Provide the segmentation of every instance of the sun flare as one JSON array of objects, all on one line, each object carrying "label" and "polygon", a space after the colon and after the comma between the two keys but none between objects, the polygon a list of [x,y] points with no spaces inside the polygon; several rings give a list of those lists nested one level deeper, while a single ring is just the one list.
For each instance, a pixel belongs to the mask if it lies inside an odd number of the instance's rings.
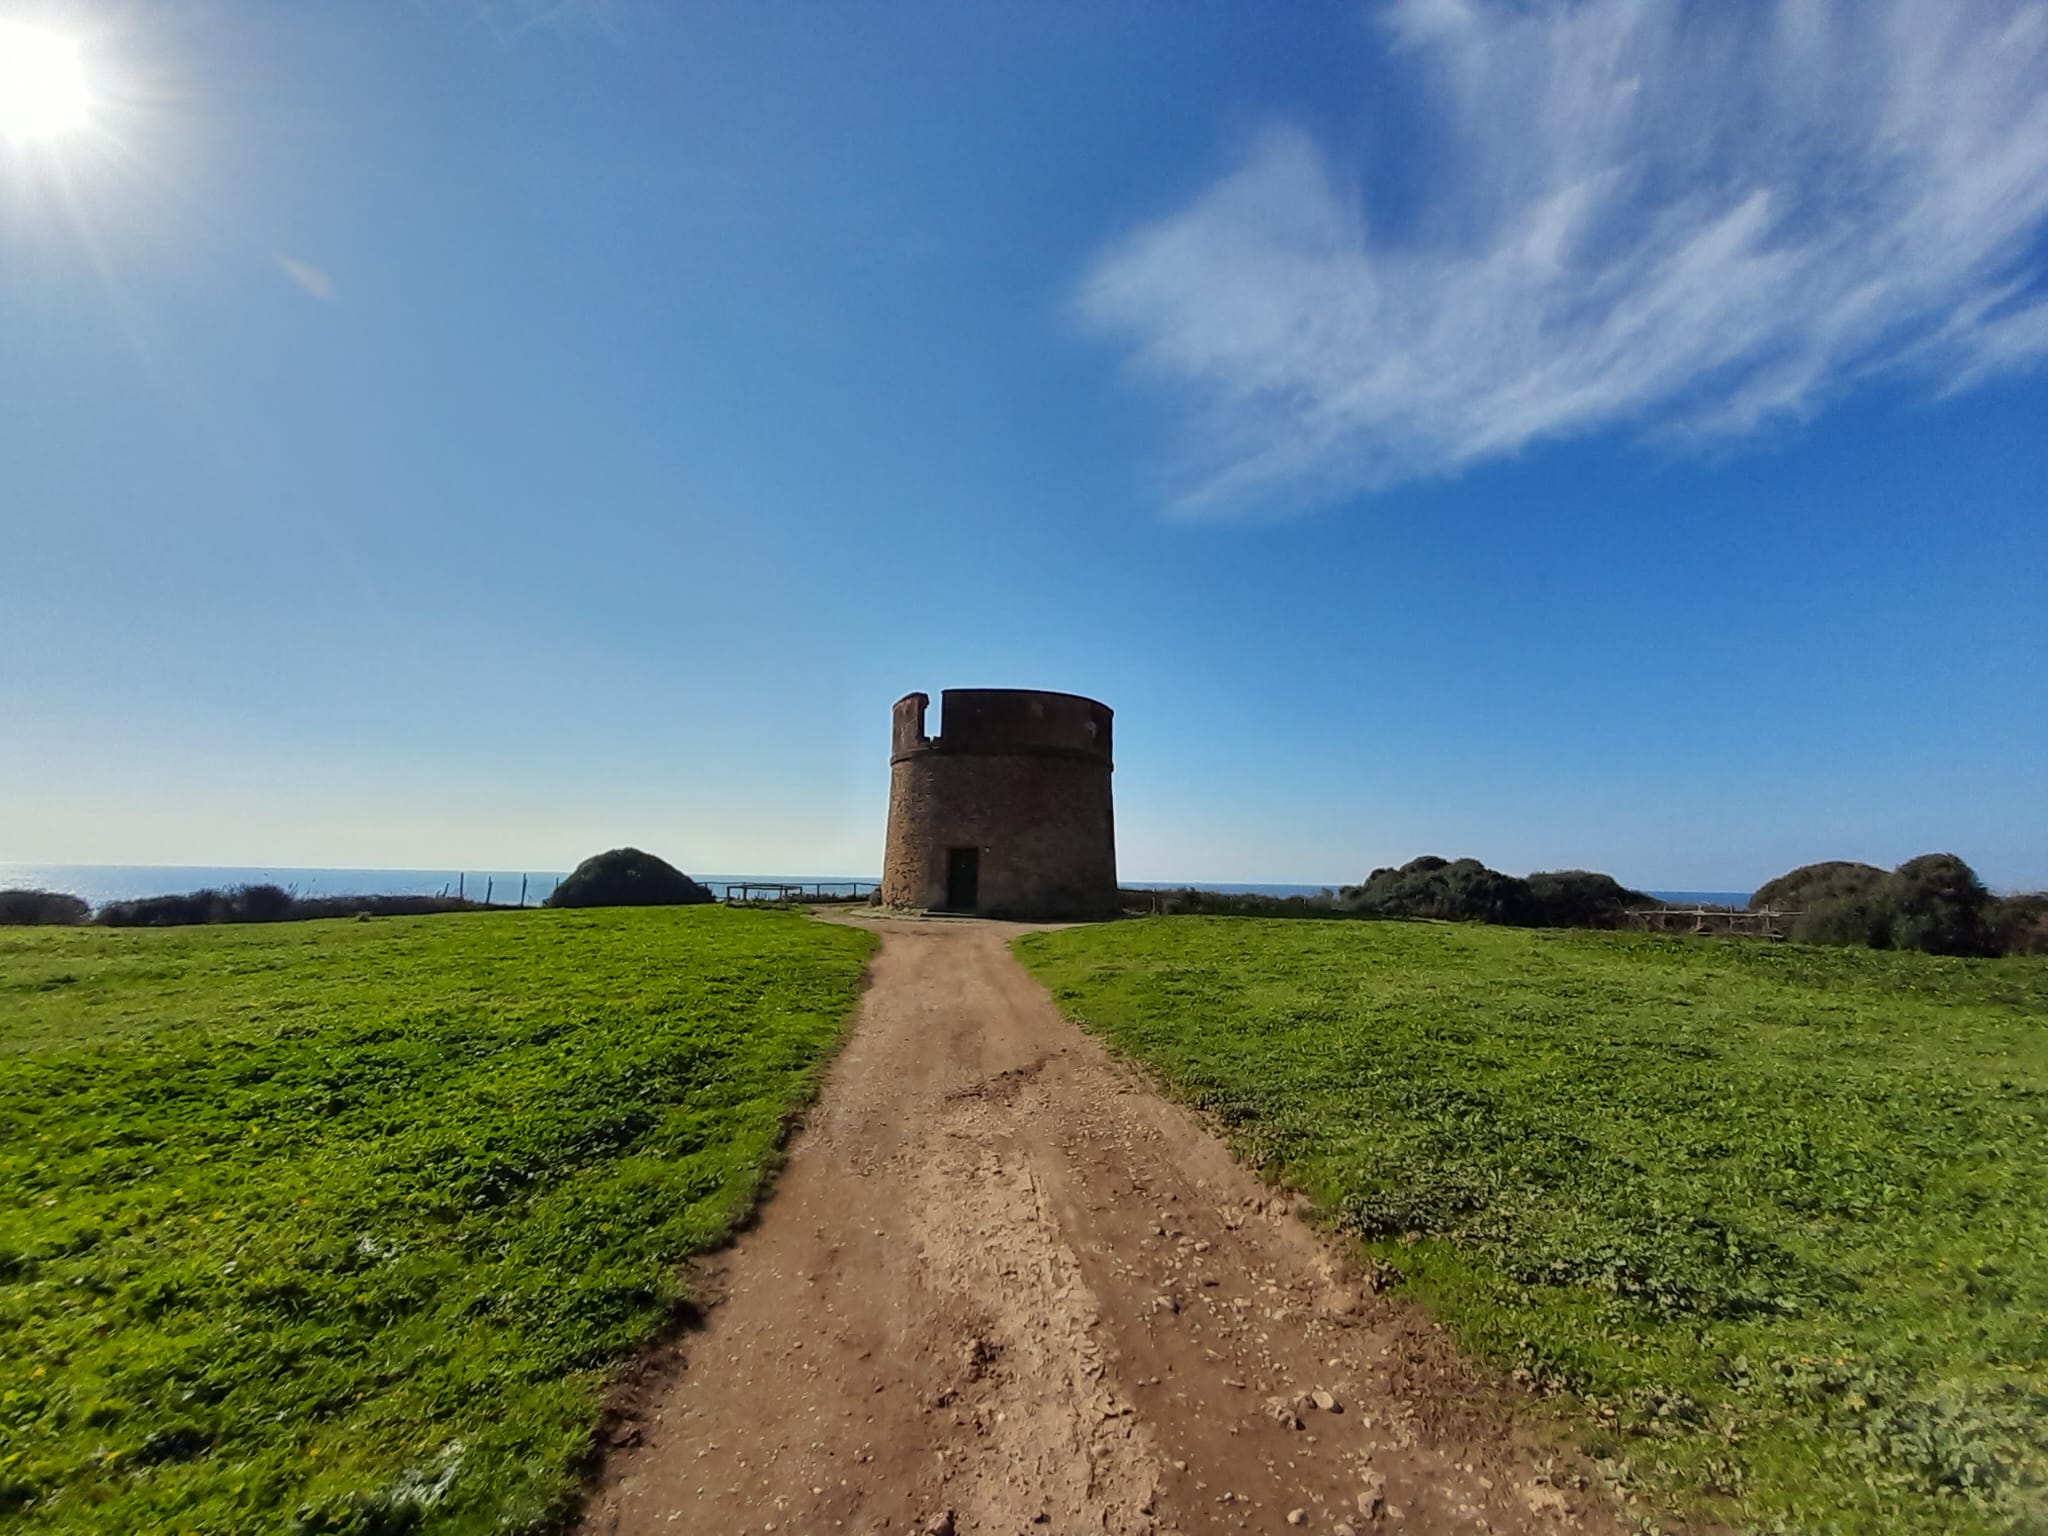
[{"label": "sun flare", "polygon": [[51,138],[83,125],[88,118],[91,101],[77,44],[72,39],[14,23],[0,22],[0,136],[16,142]]}]

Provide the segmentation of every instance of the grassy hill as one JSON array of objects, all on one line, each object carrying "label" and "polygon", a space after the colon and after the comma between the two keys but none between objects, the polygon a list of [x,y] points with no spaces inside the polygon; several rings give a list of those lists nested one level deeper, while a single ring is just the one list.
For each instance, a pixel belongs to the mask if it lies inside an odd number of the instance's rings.
[{"label": "grassy hill", "polygon": [[848,1020],[871,937],[781,914],[694,908],[508,913],[156,931],[0,930],[0,1521],[24,1515],[36,1530],[354,1533],[512,1531],[543,1525],[562,1510],[593,1429],[606,1369],[667,1322],[679,1300],[678,1261],[720,1238],[752,1203],[787,1122]]},{"label": "grassy hill", "polygon": [[1026,936],[1017,950],[1069,1012],[1224,1123],[1245,1155],[1298,1185],[1477,1349],[1533,1382],[1575,1393],[1587,1442],[1635,1486],[1750,1530],[1861,1533],[2048,1531],[2048,959],[1960,960],[1913,954],[1425,923],[1296,923],[1223,918],[1169,918]]}]

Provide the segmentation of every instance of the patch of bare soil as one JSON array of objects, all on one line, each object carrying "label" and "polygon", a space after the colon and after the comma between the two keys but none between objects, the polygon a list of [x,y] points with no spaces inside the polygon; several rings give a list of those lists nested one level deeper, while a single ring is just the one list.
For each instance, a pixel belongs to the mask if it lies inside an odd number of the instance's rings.
[{"label": "patch of bare soil", "polygon": [[1621,1529],[1607,1498],[1518,1417],[1518,1400],[1467,1367],[1417,1308],[1374,1292],[1189,1114],[1167,1103],[1066,1020],[1007,951],[1010,924],[851,918],[884,934],[858,1021],[758,1223],[712,1268],[705,1321],[635,1383],[583,1523],[587,1533],[759,1532],[1096,1533],[1130,1536],[1256,1531],[1524,1533]]}]

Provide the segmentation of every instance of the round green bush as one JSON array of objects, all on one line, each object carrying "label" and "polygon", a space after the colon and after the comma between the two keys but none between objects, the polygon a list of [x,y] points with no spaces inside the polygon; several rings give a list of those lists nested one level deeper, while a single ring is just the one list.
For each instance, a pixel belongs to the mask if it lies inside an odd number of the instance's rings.
[{"label": "round green bush", "polygon": [[635,848],[617,848],[586,859],[551,892],[544,905],[552,908],[702,904],[716,900],[712,892],[662,859]]},{"label": "round green bush", "polygon": [[1971,867],[1956,854],[1940,853],[1919,856],[1901,865],[1887,881],[1891,946],[1941,955],[1963,956],[1996,954],[1999,950],[1992,922],[1993,899]]},{"label": "round green bush", "polygon": [[1750,910],[1811,908],[1817,904],[1870,898],[1887,878],[1886,872],[1875,866],[1855,861],[1831,860],[1800,866],[1765,883],[1753,893],[1749,903]]},{"label": "round green bush", "polygon": [[1398,868],[1376,868],[1361,885],[1344,887],[1339,899],[1345,909],[1371,916],[1446,919],[1522,925],[1533,920],[1534,905],[1527,883],[1468,858],[1452,861],[1426,854]]}]

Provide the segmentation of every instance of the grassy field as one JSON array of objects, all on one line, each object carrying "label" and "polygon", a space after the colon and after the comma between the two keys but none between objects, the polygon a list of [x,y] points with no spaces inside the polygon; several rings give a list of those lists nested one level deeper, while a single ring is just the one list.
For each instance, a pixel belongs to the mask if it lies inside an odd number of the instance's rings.
[{"label": "grassy field", "polygon": [[871,937],[790,915],[699,908],[491,914],[152,931],[0,930],[0,1523],[53,1532],[357,1533],[523,1531],[559,1517],[595,1424],[606,1368],[662,1326],[679,1300],[677,1261],[718,1239],[751,1205],[789,1113],[806,1095],[849,1015]]},{"label": "grassy field", "polygon": [[1533,1381],[1583,1395],[1574,1410],[1589,1444],[1637,1488],[1748,1530],[1847,1533],[2048,1531],[2048,959],[1961,961],[1853,950],[1456,925],[1170,918],[1030,935],[1017,949],[1069,1013],[1150,1066],[1173,1091],[1218,1115],[1248,1157],[1304,1188],[1475,1348]]}]

